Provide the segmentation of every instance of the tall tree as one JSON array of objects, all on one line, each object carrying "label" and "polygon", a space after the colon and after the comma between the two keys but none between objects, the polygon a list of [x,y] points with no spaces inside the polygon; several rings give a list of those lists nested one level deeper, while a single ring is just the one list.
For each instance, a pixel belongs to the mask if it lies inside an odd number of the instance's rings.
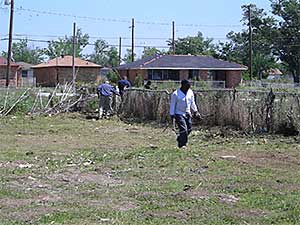
[{"label": "tall tree", "polygon": [[112,67],[116,67],[119,66],[119,53],[117,48],[115,47],[110,47],[110,48],[107,54],[108,56],[108,65]]},{"label": "tall tree", "polygon": [[[25,62],[31,64],[37,64],[41,63],[44,59],[44,50],[37,47],[29,47],[28,42],[28,40],[24,39],[17,42],[13,43],[12,48],[13,57],[14,61],[19,62]],[[6,52],[2,52],[2,55],[3,57],[7,57],[7,53]]]},{"label": "tall tree", "polygon": [[[264,9],[260,9],[255,5],[243,5],[242,7],[243,13],[243,17],[241,21],[244,25],[248,27],[249,23],[249,14],[251,9],[251,21],[253,33],[253,74],[258,78],[262,78],[266,73],[270,69],[277,66],[276,62],[276,58],[273,53],[272,44],[272,37],[274,33],[273,28],[276,23],[275,19],[271,16],[268,16]],[[227,35],[228,41],[224,43],[219,43],[219,57],[225,60],[238,62],[248,66],[249,58],[249,32],[248,28],[240,32],[229,32]]]},{"label": "tall tree", "polygon": [[[194,55],[215,55],[217,47],[216,46],[213,42],[213,38],[204,38],[202,33],[198,32],[197,36],[190,36],[183,38],[179,38],[179,39],[175,41],[175,47],[176,49],[175,53],[181,55],[185,55],[189,54]],[[170,47],[170,51],[172,51],[172,40],[168,40],[168,44]]]},{"label": "tall tree", "polygon": [[[52,41],[48,44],[48,48],[45,50],[45,54],[51,59],[58,57],[62,55],[72,55],[73,53],[73,36],[67,36],[64,38],[60,38],[56,41]],[[89,39],[89,35],[87,34],[83,34],[81,29],[79,27],[76,32],[76,42],[75,56],[78,57],[83,57],[82,52],[84,48],[88,45]]]},{"label": "tall tree", "polygon": [[89,60],[95,63],[99,64],[103,66],[110,67],[117,67],[119,64],[119,59],[118,50],[114,47],[109,47],[109,44],[104,40],[100,39],[95,42],[94,51],[91,55],[88,56]]},{"label": "tall tree", "polygon": [[[123,59],[124,62],[127,63],[131,63],[132,61],[132,54],[131,49],[126,49],[126,53]],[[137,60],[136,54],[134,54],[134,58]]]},{"label": "tall tree", "polygon": [[273,35],[274,39],[274,45],[275,53],[280,59],[282,61],[288,65],[288,70],[293,74],[295,83],[300,83],[300,4],[299,0],[272,0],[272,13],[279,17],[279,21],[277,25]]},{"label": "tall tree", "polygon": [[144,58],[157,55],[163,54],[163,52],[158,49],[154,47],[145,47],[143,51],[142,58]]}]

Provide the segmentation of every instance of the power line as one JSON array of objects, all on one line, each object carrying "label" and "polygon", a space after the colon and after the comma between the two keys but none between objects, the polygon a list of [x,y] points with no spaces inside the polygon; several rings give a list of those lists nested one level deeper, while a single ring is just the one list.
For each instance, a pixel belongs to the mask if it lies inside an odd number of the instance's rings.
[{"label": "power line", "polygon": [[[12,36],[17,37],[21,37],[24,39],[28,39],[28,37],[32,37],[51,38],[65,38],[69,36],[67,35],[59,35],[41,34],[42,35],[36,34],[19,34],[17,33]],[[160,38],[162,37],[135,37],[136,40],[160,40],[167,41],[171,39],[170,37]],[[89,36],[89,39],[93,39],[112,40],[119,40],[120,37],[115,37],[95,36]],[[281,41],[288,40],[292,39],[289,37],[281,37],[277,38],[272,38],[272,40],[277,41]],[[228,40],[230,41],[231,39],[227,37],[209,37],[207,38],[211,38],[214,40]],[[131,37],[121,37],[124,40],[131,40]],[[0,37],[8,37],[8,34],[4,34],[6,35],[0,35]],[[178,37],[178,39],[181,39],[186,37]]]},{"label": "power line", "polygon": [[[15,37],[41,37],[58,38],[64,38],[69,35],[50,35],[46,34],[42,35],[36,34],[14,34]],[[167,40],[170,38],[168,37],[164,38],[158,37],[135,37],[135,39],[140,40]],[[106,39],[117,40],[121,37],[114,37],[96,36],[89,36],[90,39]],[[122,39],[127,40],[127,39],[129,40],[132,38],[130,37],[122,37]],[[6,37],[9,35],[5,34],[7,35],[0,35],[0,37]]]},{"label": "power line", "polygon": [[[136,48],[149,48],[147,47],[153,48],[151,47],[159,48],[163,49],[170,48],[170,46],[166,46],[150,45],[135,45]],[[30,42],[45,43],[50,44],[48,43],[55,42],[59,42],[57,41],[50,40],[34,39],[26,39],[26,40]],[[25,40],[21,38],[13,38],[13,40],[18,41]],[[120,45],[108,44],[109,47],[117,47]],[[94,46],[97,44],[95,43],[88,43],[87,46]],[[0,41],[6,41],[9,39],[7,38],[2,38]],[[131,45],[123,45],[123,47],[131,48]]]},{"label": "power line", "polygon": [[[95,17],[78,15],[65,13],[63,12],[40,10],[32,9],[20,7],[15,9],[18,11],[28,12],[47,15],[53,16],[70,17],[80,19],[93,20],[95,21],[112,22],[126,23],[130,24],[132,20],[128,19],[111,18]],[[182,27],[208,27],[215,28],[220,27],[218,28],[227,27],[231,28],[238,27],[243,27],[242,25],[230,24],[203,24],[183,23],[178,23],[177,26]],[[143,21],[136,21],[137,24],[152,25],[166,26],[170,26],[173,24],[170,22],[163,22]],[[7,9],[4,7],[0,7],[0,9]]]},{"label": "power line", "polygon": [[[14,37],[24,37],[25,39],[29,37],[33,37],[52,38],[64,38],[69,36],[67,35],[50,35],[46,34],[42,35],[36,34],[14,34]],[[135,37],[136,40],[161,40],[166,41],[172,38],[169,37],[164,37],[166,38],[158,37]],[[89,39],[97,39],[118,40],[120,37],[114,37],[96,36],[89,36]],[[226,40],[229,38],[223,37],[213,37],[213,39],[220,40]],[[124,40],[131,40],[131,37],[121,37]],[[7,35],[0,35],[0,37],[6,37],[9,35],[5,34]]]},{"label": "power line", "polygon": [[[29,41],[30,42],[47,43],[56,42],[60,42],[56,40],[52,40],[36,39],[30,39],[26,38],[25,40]],[[170,46],[156,45],[135,45],[135,47],[140,48],[154,47],[157,48],[170,48]],[[290,46],[291,47],[299,47],[300,45],[300,44],[296,43],[292,44],[292,43],[288,45],[283,45],[286,47]],[[18,38],[14,37],[13,40],[16,41],[20,41],[25,39],[23,38]],[[113,47],[117,47],[120,45],[114,44],[108,44],[108,46]],[[97,44],[95,43],[90,43],[90,42],[86,45],[90,46],[94,46]],[[8,41],[8,38],[2,38],[0,41]],[[123,47],[126,47],[131,48],[131,45],[123,45]]]}]

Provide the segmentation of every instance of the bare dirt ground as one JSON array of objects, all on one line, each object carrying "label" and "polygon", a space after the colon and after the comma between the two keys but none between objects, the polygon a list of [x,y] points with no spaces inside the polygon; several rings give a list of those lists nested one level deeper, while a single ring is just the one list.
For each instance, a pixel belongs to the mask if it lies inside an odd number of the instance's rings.
[{"label": "bare dirt ground", "polygon": [[268,135],[246,136],[234,131],[225,131],[218,128],[197,130],[192,134],[188,151],[176,149],[175,136],[170,130],[163,132],[163,128],[148,125],[124,123],[116,119],[101,121],[86,120],[77,115],[66,115],[53,118],[12,117],[0,120],[0,224],[296,224],[300,223],[300,138]]}]

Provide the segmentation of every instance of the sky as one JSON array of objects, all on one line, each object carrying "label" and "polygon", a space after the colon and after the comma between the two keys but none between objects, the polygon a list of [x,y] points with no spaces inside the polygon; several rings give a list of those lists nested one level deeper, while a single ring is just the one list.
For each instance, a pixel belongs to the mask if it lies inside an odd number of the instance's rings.
[{"label": "sky", "polygon": [[[239,31],[243,28],[240,21],[242,16],[241,5],[252,3],[268,11],[270,10],[270,4],[269,0],[188,0],[181,1],[169,0],[153,0],[149,1],[135,0],[50,0],[15,0],[15,9],[14,34],[36,40],[54,40],[59,36],[72,35],[72,25],[74,21],[82,29],[83,33],[88,33],[91,38],[89,42],[93,43],[98,38],[105,39],[110,45],[118,45],[119,37],[123,37],[123,54],[131,43],[131,19],[134,18],[136,22],[135,27],[136,46],[156,46],[163,47],[167,45],[166,40],[172,37],[172,21],[175,21],[176,27],[176,38],[194,35],[201,31],[205,37],[213,38],[216,42],[221,41],[225,41],[226,34],[231,31]],[[5,37],[8,33],[9,11],[9,7],[4,5],[4,0],[0,0],[0,39]],[[46,47],[46,43],[31,42],[30,47]],[[0,51],[7,50],[7,41],[0,41]],[[142,52],[143,48],[137,47],[136,51],[139,56]],[[92,45],[85,50],[86,54],[92,51]],[[60,15],[54,15],[49,13],[57,13]]]}]

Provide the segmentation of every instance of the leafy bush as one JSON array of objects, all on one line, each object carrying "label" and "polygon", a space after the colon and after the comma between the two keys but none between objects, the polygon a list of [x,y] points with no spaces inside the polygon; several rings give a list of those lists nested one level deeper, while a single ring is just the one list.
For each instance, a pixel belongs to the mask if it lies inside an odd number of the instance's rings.
[{"label": "leafy bush", "polygon": [[142,87],[143,85],[144,80],[142,75],[140,74],[138,74],[134,82],[134,86],[137,87]]},{"label": "leafy bush", "polygon": [[107,75],[107,78],[111,83],[116,84],[118,83],[120,77],[118,73],[119,72],[113,71],[109,71]]}]

